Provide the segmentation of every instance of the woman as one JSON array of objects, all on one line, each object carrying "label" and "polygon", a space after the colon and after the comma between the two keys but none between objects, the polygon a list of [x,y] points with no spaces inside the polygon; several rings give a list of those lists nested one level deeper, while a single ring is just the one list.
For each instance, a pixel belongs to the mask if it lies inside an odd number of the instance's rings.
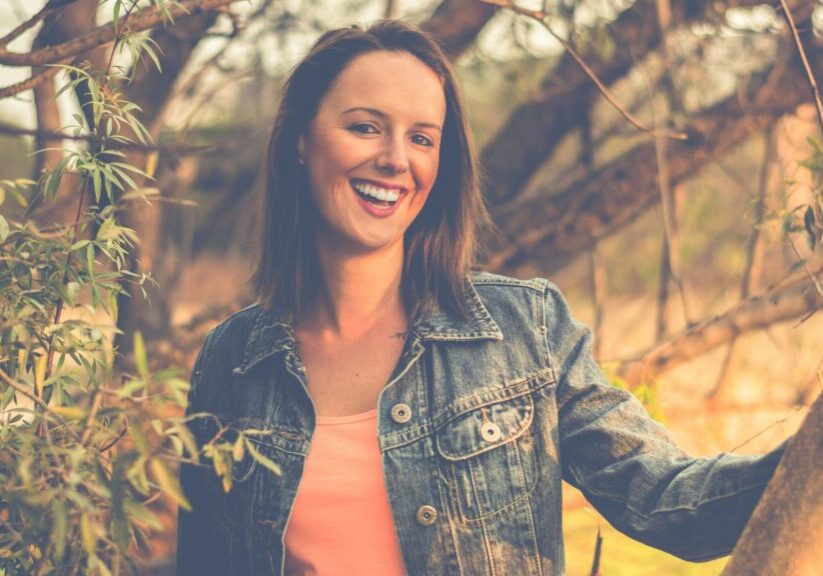
[{"label": "woman", "polygon": [[[640,540],[688,559],[705,559],[729,553],[780,458],[781,450],[760,458],[727,455],[695,460],[681,452],[631,395],[608,385],[590,356],[590,333],[571,318],[561,294],[549,282],[470,273],[474,226],[484,221],[472,146],[452,73],[438,46],[420,32],[402,23],[385,21],[364,30],[354,27],[327,32],[297,67],[286,85],[265,162],[262,242],[255,280],[261,303],[237,313],[209,334],[194,369],[189,413],[211,412],[233,427],[266,430],[256,441],[261,452],[281,466],[280,476],[248,457],[233,467],[234,487],[227,495],[210,471],[185,465],[181,479],[194,511],[180,513],[179,574],[517,574],[562,574],[561,477],[575,485],[619,529]],[[207,418],[192,423],[201,442],[211,437]]]}]

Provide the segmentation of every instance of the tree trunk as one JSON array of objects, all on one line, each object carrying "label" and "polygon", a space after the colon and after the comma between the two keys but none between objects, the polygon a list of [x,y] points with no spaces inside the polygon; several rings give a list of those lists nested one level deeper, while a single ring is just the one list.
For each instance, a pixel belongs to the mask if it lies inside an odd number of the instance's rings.
[{"label": "tree trunk", "polygon": [[823,394],[813,405],[798,433],[792,440],[741,537],[722,576],[807,576],[821,573],[821,561],[823,557]]}]

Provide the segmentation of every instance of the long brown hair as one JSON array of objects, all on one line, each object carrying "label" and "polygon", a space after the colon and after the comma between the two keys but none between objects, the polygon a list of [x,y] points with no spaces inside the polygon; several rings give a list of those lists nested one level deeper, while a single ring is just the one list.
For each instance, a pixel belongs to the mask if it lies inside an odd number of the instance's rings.
[{"label": "long brown hair", "polygon": [[474,147],[451,67],[438,45],[422,31],[401,21],[383,20],[364,30],[356,26],[329,31],[322,35],[287,79],[267,150],[260,180],[262,203],[254,286],[262,305],[281,313],[300,315],[312,301],[322,281],[314,240],[315,226],[319,217],[308,190],[307,173],[298,161],[298,138],[307,130],[317,111],[321,101],[343,69],[358,55],[379,50],[408,52],[432,69],[441,78],[446,102],[446,115],[441,141],[439,171],[431,193],[420,213],[406,232],[402,286],[404,303],[413,317],[435,302],[450,312],[465,316],[463,293],[467,274],[474,260],[476,227],[489,221],[480,193]]}]

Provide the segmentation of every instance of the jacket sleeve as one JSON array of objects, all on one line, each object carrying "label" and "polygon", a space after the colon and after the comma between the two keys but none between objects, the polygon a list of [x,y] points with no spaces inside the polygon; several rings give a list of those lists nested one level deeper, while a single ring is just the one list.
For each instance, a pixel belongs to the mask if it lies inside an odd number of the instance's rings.
[{"label": "jacket sleeve", "polygon": [[[180,471],[181,486],[192,507],[191,511],[178,509],[177,576],[200,576],[204,574],[231,574],[229,568],[226,564],[225,539],[220,533],[214,505],[213,495],[219,494],[218,479],[212,468],[190,464],[182,464]],[[186,416],[207,410],[202,401],[204,381],[204,372],[208,369],[213,332],[209,333],[203,346],[198,355],[192,374]],[[208,440],[198,424],[202,421],[198,419],[189,423],[199,445]]]},{"label": "jacket sleeve", "polygon": [[564,479],[582,491],[586,497],[614,527],[637,540],[685,559],[695,561],[709,560],[731,552],[782,455],[786,443],[765,456],[754,457],[726,454],[705,458],[691,458],[676,446],[668,432],[650,417],[634,396],[609,384],[592,357],[590,331],[570,316],[566,302],[555,287],[551,286],[547,298],[548,345],[556,377],[561,461]]}]

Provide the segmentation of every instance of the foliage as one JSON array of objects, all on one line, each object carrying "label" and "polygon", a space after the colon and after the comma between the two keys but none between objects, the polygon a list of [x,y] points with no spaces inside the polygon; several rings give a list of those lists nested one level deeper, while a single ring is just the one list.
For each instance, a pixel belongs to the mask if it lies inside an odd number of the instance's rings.
[{"label": "foliage", "polygon": [[[0,204],[14,200],[27,212],[19,219],[0,216],[0,440],[0,574],[113,574],[133,572],[139,552],[147,553],[150,533],[163,530],[155,510],[164,496],[185,509],[190,506],[178,483],[174,466],[181,461],[212,466],[230,489],[232,464],[250,456],[276,472],[277,465],[258,453],[249,437],[261,432],[245,431],[230,442],[224,429],[200,451],[181,414],[188,385],[174,370],[151,371],[142,335],[134,334],[134,374],[116,374],[112,339],[117,330],[117,297],[130,289],[142,289],[152,278],[129,271],[128,260],[138,241],[134,232],[117,221],[134,202],[146,202],[153,191],[137,183],[150,179],[120,148],[150,144],[151,137],[138,118],[139,108],[124,98],[120,89],[137,59],[145,55],[158,63],[150,40],[128,36],[124,22],[136,3],[116,1],[113,8],[120,32],[118,41],[133,57],[129,68],[110,65],[106,70],[95,70],[89,65],[63,66],[66,80],[60,91],[84,91],[89,96],[83,116],[76,114],[70,130],[88,146],[62,150],[63,159],[36,182],[20,178],[0,181]],[[35,205],[52,200],[66,174],[76,176],[77,221],[40,230],[29,217]]]},{"label": "foliage", "polygon": [[823,245],[823,185],[820,178],[823,173],[823,141],[813,138],[807,139],[813,150],[812,156],[799,164],[810,170],[817,178],[817,185],[813,193],[813,201],[808,204],[802,204],[788,214],[784,221],[784,232],[791,234],[800,234],[804,237],[809,250],[814,251],[818,245]]}]

